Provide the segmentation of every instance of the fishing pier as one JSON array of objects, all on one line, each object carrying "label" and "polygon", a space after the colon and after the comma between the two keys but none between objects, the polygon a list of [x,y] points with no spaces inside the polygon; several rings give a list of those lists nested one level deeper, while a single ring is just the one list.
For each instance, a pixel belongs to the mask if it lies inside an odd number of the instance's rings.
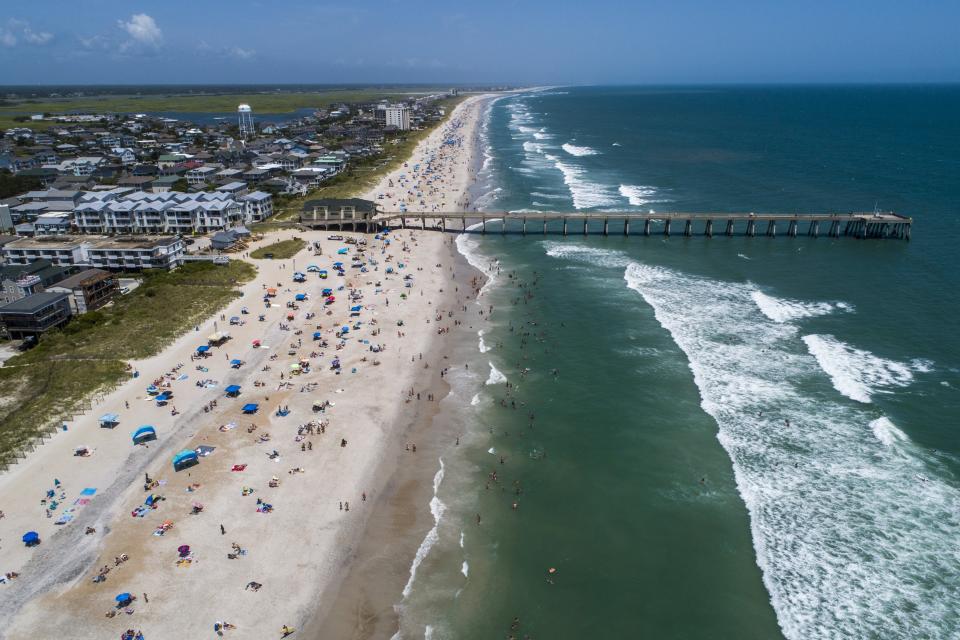
[{"label": "fishing pier", "polygon": [[892,212],[774,214],[754,213],[633,213],[621,212],[559,213],[513,213],[467,212],[445,213],[402,212],[398,213],[378,213],[370,219],[380,228],[414,228],[456,232],[540,234],[557,233],[564,235],[597,233],[606,236],[613,234],[632,235],[681,235],[687,237],[701,235],[709,238],[715,235],[754,237],[760,235],[773,238],[780,234],[792,237],[803,235],[815,238],[821,235],[834,238],[847,237],[859,239],[910,239],[912,219]]}]

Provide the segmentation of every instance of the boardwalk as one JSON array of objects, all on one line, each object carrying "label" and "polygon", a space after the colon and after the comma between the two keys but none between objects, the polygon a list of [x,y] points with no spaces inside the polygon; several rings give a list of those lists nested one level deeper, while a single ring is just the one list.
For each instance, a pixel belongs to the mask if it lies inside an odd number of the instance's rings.
[{"label": "boardwalk", "polygon": [[632,224],[635,236],[641,232],[647,236],[655,234],[692,236],[735,235],[776,237],[780,233],[792,237],[800,235],[856,238],[863,239],[910,239],[912,219],[892,212],[774,214],[754,213],[702,213],[552,212],[520,214],[481,212],[435,213],[417,212],[379,213],[373,218],[378,227],[435,229],[440,231],[519,233],[559,233],[566,236],[572,233],[609,235],[614,232],[630,236]]}]

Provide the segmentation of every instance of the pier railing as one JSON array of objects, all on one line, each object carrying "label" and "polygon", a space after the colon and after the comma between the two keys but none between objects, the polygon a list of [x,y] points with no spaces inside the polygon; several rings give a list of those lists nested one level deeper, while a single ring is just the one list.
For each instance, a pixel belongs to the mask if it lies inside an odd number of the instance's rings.
[{"label": "pier railing", "polygon": [[606,235],[617,232],[627,236],[641,234],[638,226],[642,226],[642,235],[672,235],[695,236],[733,235],[777,237],[778,233],[793,237],[804,235],[816,238],[822,234],[833,238],[848,237],[863,239],[910,239],[912,219],[892,212],[767,214],[763,213],[690,213],[565,212],[523,213],[462,212],[444,213],[418,212],[388,212],[377,214],[372,220],[378,227],[431,229],[443,231],[487,233],[558,233],[565,236],[575,232],[588,236],[591,232]]}]

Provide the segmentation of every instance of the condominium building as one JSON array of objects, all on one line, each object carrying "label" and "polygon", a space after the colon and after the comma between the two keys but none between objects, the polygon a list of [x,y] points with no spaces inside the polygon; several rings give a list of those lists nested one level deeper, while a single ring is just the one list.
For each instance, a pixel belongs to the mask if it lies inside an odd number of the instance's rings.
[{"label": "condominium building", "polygon": [[8,265],[26,265],[40,259],[45,259],[59,266],[84,266],[114,271],[149,269],[172,269],[182,264],[186,246],[180,236],[147,237],[80,237],[60,236],[47,238],[21,239],[5,244],[0,251]]}]

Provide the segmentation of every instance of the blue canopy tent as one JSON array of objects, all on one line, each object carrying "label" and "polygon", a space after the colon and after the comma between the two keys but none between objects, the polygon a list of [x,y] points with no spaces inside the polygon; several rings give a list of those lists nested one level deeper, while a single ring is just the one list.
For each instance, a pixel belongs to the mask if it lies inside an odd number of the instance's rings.
[{"label": "blue canopy tent", "polygon": [[175,471],[179,471],[199,463],[199,459],[198,454],[192,450],[183,450],[173,457],[173,466]]},{"label": "blue canopy tent", "polygon": [[313,340],[318,340],[322,339],[322,333],[318,331],[313,333]]},{"label": "blue canopy tent", "polygon": [[118,594],[115,599],[119,606],[125,606],[129,604],[133,601],[133,595],[127,592],[123,592],[125,593]]},{"label": "blue canopy tent", "polygon": [[232,368],[238,368],[242,365],[242,361],[238,359],[234,359],[230,361],[230,364]]},{"label": "blue canopy tent", "polygon": [[299,293],[295,295],[295,300],[298,301],[303,301],[307,299],[307,298],[306,294]]},{"label": "blue canopy tent", "polygon": [[112,428],[119,424],[119,418],[118,414],[112,413],[102,415],[99,420],[99,424],[101,427]]},{"label": "blue canopy tent", "polygon": [[197,347],[196,352],[200,354],[204,354],[208,352],[210,350],[210,346],[208,345],[202,345]]},{"label": "blue canopy tent", "polygon": [[230,397],[235,397],[239,395],[241,388],[239,385],[230,385],[225,388],[226,395]]},{"label": "blue canopy tent", "polygon": [[29,531],[22,536],[22,540],[24,544],[28,547],[34,546],[40,544],[40,538],[38,533],[34,531]]},{"label": "blue canopy tent", "polygon": [[255,413],[258,409],[258,404],[254,403],[248,403],[243,406],[242,411],[245,414],[251,414]]},{"label": "blue canopy tent", "polygon": [[144,425],[140,427],[133,433],[132,438],[134,444],[139,444],[156,439],[157,437],[155,428],[151,425]]}]

